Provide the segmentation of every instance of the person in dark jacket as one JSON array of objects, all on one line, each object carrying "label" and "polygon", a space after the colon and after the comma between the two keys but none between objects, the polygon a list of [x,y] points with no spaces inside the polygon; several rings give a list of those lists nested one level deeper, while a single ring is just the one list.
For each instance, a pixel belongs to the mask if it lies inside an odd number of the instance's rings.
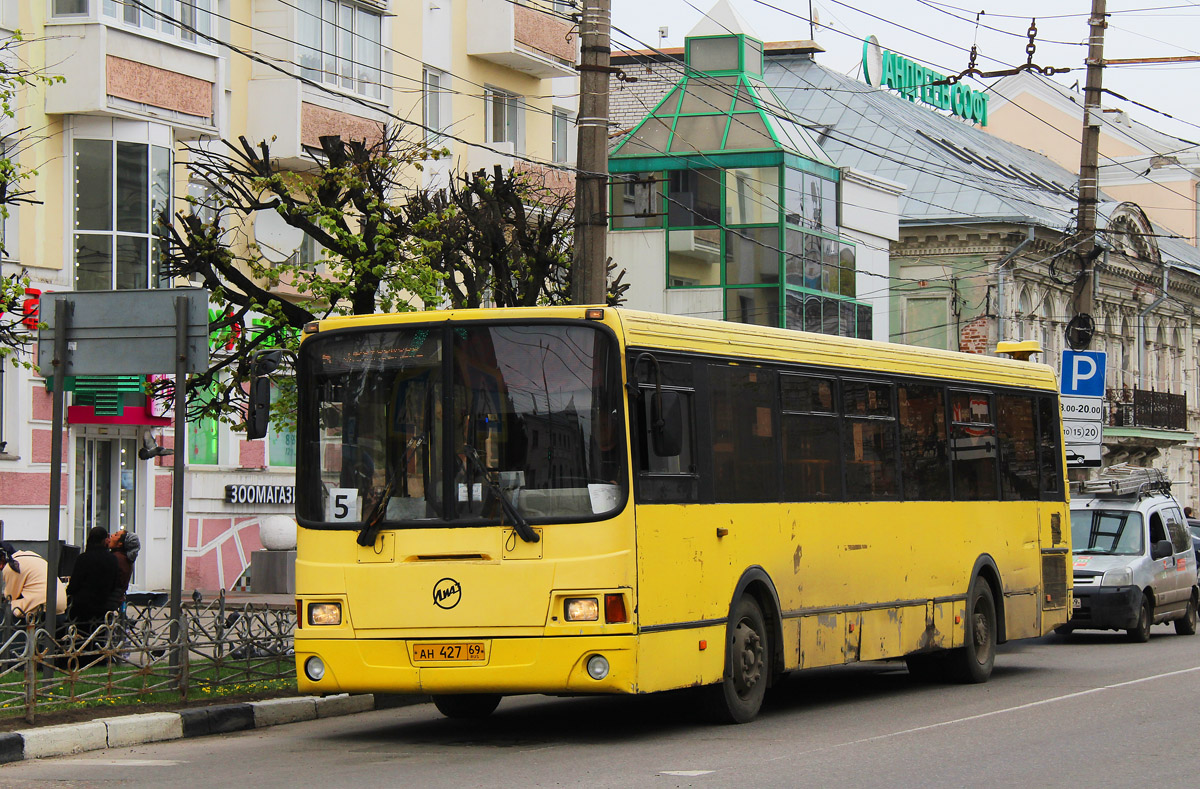
[{"label": "person in dark jacket", "polygon": [[109,535],[104,527],[96,526],[89,531],[84,552],[77,558],[67,590],[70,620],[81,630],[88,632],[93,631],[103,621],[110,597],[117,584],[119,569],[117,560],[108,548],[107,542]]},{"label": "person in dark jacket", "polygon": [[140,550],[140,541],[136,534],[129,533],[124,530],[120,530],[108,538],[108,546],[117,562],[118,566],[117,582],[112,593],[109,598],[107,609],[113,611],[122,610],[125,600],[133,569],[133,564]]}]

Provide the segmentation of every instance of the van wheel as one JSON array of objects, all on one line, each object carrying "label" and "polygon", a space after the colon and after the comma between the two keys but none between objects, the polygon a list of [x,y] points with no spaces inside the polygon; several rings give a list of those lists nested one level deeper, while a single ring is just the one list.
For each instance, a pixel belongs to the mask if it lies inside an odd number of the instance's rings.
[{"label": "van wheel", "polygon": [[1126,631],[1128,640],[1135,643],[1144,643],[1149,640],[1152,621],[1152,607],[1148,597],[1143,596],[1138,620],[1136,625]]},{"label": "van wheel", "polygon": [[1198,614],[1196,600],[1196,596],[1194,592],[1192,597],[1188,602],[1187,609],[1183,617],[1178,619],[1174,622],[1176,633],[1180,635],[1194,635],[1197,631]]},{"label": "van wheel", "polygon": [[707,716],[716,723],[744,723],[754,719],[761,708],[769,676],[770,639],[766,623],[758,603],[751,596],[743,595],[735,606],[730,627],[726,635],[726,671],[721,683],[704,688]]},{"label": "van wheel", "polygon": [[994,598],[989,584],[981,578],[977,578],[973,595],[968,608],[964,646],[950,651],[948,655],[948,665],[953,676],[960,682],[972,684],[986,682],[992,672],[995,657],[997,632]]},{"label": "van wheel", "polygon": [[457,695],[433,695],[433,704],[445,717],[457,719],[480,719],[488,717],[497,707],[501,700],[501,694],[461,694]]}]

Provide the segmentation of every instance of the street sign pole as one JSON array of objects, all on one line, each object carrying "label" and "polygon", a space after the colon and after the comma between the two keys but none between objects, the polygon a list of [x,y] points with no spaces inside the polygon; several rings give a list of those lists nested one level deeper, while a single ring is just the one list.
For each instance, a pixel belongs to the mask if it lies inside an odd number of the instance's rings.
[{"label": "street sign pole", "polygon": [[[61,509],[64,410],[66,382],[64,372],[66,368],[67,339],[72,308],[71,302],[63,300],[55,303],[56,332],[53,347],[52,435],[50,493],[47,539],[47,557],[46,600],[44,610],[45,628],[52,643],[57,636],[57,607],[60,554],[59,546]],[[48,663],[43,669],[47,677],[54,669]]]},{"label": "street sign pole", "polygon": [[172,518],[172,555],[170,600],[174,647],[170,662],[173,669],[182,665],[183,635],[182,606],[182,581],[184,510],[184,471],[186,455],[186,379],[188,367],[188,305],[186,299],[181,296],[175,298],[176,330],[176,360],[174,400],[174,434]]}]

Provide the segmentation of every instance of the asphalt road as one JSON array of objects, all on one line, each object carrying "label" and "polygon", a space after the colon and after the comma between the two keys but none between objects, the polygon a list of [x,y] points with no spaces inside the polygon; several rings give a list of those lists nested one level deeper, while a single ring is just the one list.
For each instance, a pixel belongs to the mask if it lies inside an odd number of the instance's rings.
[{"label": "asphalt road", "polygon": [[796,674],[774,688],[759,720],[743,726],[713,726],[698,721],[688,697],[669,694],[646,698],[553,698],[538,696],[505,699],[493,717],[479,723],[446,720],[429,704],[216,736],[0,766],[0,787],[140,785],[170,787],[456,787],[563,786],[630,787],[840,787],[1171,787],[1196,785],[1200,768],[1195,741],[1200,731],[1200,636],[1177,637],[1170,626],[1156,626],[1149,644],[1126,644],[1122,634],[1090,632],[1003,645],[990,683],[972,686],[922,684],[909,677],[902,662],[866,664]]}]

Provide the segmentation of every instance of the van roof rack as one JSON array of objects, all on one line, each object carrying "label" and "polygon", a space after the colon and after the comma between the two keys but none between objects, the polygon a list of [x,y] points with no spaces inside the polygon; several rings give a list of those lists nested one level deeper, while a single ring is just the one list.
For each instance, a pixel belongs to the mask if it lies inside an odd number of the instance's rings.
[{"label": "van roof rack", "polygon": [[1099,496],[1135,496],[1139,498],[1158,492],[1170,494],[1171,482],[1164,470],[1160,468],[1131,466],[1124,463],[1110,466],[1102,470],[1098,477],[1077,483],[1078,493]]}]

